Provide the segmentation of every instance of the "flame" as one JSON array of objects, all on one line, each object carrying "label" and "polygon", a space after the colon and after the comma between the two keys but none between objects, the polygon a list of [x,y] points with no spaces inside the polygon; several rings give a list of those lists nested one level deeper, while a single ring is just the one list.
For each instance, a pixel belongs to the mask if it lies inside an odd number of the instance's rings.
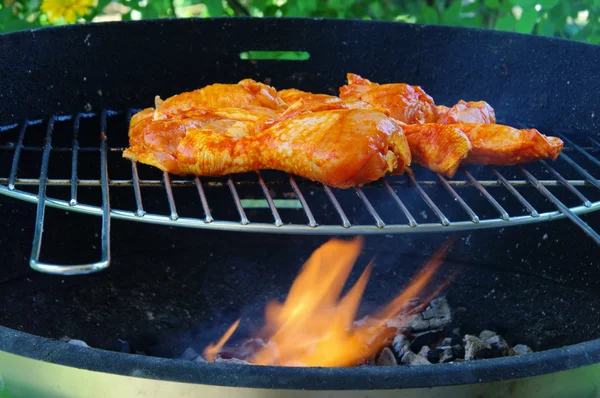
[{"label": "flame", "polygon": [[[362,238],[357,238],[351,241],[331,240],[316,250],[305,264],[293,284],[284,303],[270,302],[266,308],[265,325],[260,334],[267,343],[249,358],[250,362],[258,365],[313,366],[331,367],[338,366],[352,366],[372,356],[391,340],[398,327],[398,322],[391,328],[386,323],[401,312],[412,298],[421,293],[442,262],[449,245],[444,245],[436,252],[406,289],[379,311],[371,316],[364,322],[354,322],[357,310],[372,269],[372,261],[366,268],[358,280],[345,296],[339,297],[362,248]],[[208,361],[212,360],[237,327],[238,321],[227,332],[216,345],[207,347],[205,354]],[[442,286],[426,299],[430,301],[444,286]],[[399,322],[408,322],[409,318],[404,317]]]}]

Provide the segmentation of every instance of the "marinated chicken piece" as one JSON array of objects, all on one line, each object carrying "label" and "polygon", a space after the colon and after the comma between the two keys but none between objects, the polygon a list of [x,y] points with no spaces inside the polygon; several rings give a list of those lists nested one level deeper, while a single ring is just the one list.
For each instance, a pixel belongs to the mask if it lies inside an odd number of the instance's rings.
[{"label": "marinated chicken piece", "polygon": [[454,125],[435,124],[431,123],[420,125],[407,125],[403,127],[411,152],[413,162],[421,165],[431,170],[442,174],[448,177],[452,177],[456,172],[461,163],[467,158],[472,147],[471,143],[467,135]]},{"label": "marinated chicken piece", "polygon": [[287,105],[291,105],[301,99],[305,97],[315,95],[315,94],[308,92],[303,91],[293,88],[288,89],[284,89],[277,92],[280,99],[284,101]]},{"label": "marinated chicken piece", "polygon": [[[376,109],[367,103],[359,100],[350,99],[348,100],[342,100],[341,98],[329,95],[321,94],[309,94],[303,96],[292,104],[277,118],[271,121],[266,122],[264,126],[271,126],[282,121],[304,113],[341,109],[362,109],[367,108]],[[379,107],[377,110],[389,116],[389,112],[385,109]]]},{"label": "marinated chicken piece", "polygon": [[499,165],[511,165],[535,161],[548,158],[555,160],[563,147],[563,143],[559,138],[545,136],[535,129],[516,129],[508,126],[495,124],[445,124],[431,123],[431,124],[403,126],[413,157],[413,161],[448,177],[452,177],[461,163],[466,164]]},{"label": "marinated chicken piece", "polygon": [[286,103],[279,97],[276,90],[272,87],[255,81],[251,79],[245,79],[236,84],[214,84],[189,92],[182,93],[171,97],[165,100],[155,108],[158,113],[170,115],[184,113],[188,111],[203,108],[226,108],[252,106],[258,106],[268,108],[282,113],[287,107]]},{"label": "marinated chicken piece", "polygon": [[496,124],[455,124],[456,128],[465,133],[471,142],[472,150],[464,163],[488,165],[511,165],[536,161],[547,158],[555,160],[563,148],[563,141],[556,137],[543,135],[536,129],[518,129],[508,126]]},{"label": "marinated chicken piece", "polygon": [[224,134],[234,137],[240,137],[258,132],[263,124],[277,117],[277,113],[270,109],[257,106],[248,106],[243,108],[227,108],[213,109],[203,108],[187,111],[176,116],[169,116],[165,114],[160,114],[152,108],[148,108],[132,116],[129,129],[130,145],[123,153],[124,157],[157,167],[162,170],[175,174],[181,174],[177,161],[176,153],[177,147],[189,129],[207,128],[215,133]]},{"label": "marinated chicken piece", "polygon": [[468,123],[491,124],[496,123],[495,112],[493,108],[489,104],[484,101],[472,102],[466,102],[462,100],[450,108],[443,106],[437,106],[437,110],[438,116],[437,123],[445,124]]},{"label": "marinated chicken piece", "polygon": [[340,98],[345,99],[354,99],[361,100],[377,108],[384,108],[388,110],[390,117],[407,124],[420,124],[434,122],[437,120],[437,109],[432,98],[428,95],[418,86],[412,86],[403,83],[381,84],[374,83],[360,76],[350,73],[347,74],[348,84],[340,88]]},{"label": "marinated chicken piece", "polygon": [[387,173],[402,173],[411,161],[411,154],[401,127],[393,120],[377,110],[369,109],[340,109],[306,113],[284,120],[257,134],[238,138],[223,134],[217,134],[206,128],[189,130],[179,145],[177,151],[179,166],[184,173],[215,176],[265,169],[281,170],[335,187],[346,188],[367,183],[378,179]]}]

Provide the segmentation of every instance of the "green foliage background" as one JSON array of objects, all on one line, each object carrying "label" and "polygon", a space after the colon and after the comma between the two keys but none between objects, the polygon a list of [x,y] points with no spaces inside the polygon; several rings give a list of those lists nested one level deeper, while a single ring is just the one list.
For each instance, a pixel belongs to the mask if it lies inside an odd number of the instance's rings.
[{"label": "green foliage background", "polygon": [[[411,23],[420,23],[475,27],[559,37],[600,44],[600,0],[575,0],[569,1],[549,0],[339,0],[119,0],[97,0],[90,14],[79,22],[159,18],[189,17],[253,16],[350,18],[399,21]],[[0,0],[0,33],[49,25],[46,15],[40,11],[41,0]]]}]

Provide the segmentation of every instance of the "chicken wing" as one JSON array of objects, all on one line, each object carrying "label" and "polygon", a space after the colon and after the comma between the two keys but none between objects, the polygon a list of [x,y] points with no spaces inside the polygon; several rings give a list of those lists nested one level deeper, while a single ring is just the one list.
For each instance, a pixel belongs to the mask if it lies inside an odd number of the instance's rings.
[{"label": "chicken wing", "polygon": [[377,108],[384,108],[388,110],[391,117],[404,123],[410,124],[435,122],[437,119],[437,110],[433,99],[428,95],[418,86],[412,86],[403,83],[385,84],[380,85],[352,73],[347,73],[348,84],[340,88],[340,98],[345,99],[354,99],[361,100]]},{"label": "chicken wing", "polygon": [[437,106],[438,120],[435,122],[443,124],[469,123],[492,124],[496,123],[495,111],[489,104],[484,101],[472,102],[466,102],[462,100],[450,108],[443,106]]},{"label": "chicken wing", "polygon": [[413,157],[413,161],[434,171],[439,172],[449,177],[453,176],[460,164],[505,165],[511,165],[535,161],[546,158],[555,159],[563,148],[563,143],[559,138],[545,136],[535,129],[516,129],[505,125],[464,123],[460,124],[447,124],[429,123],[431,124],[403,126]]},{"label": "chicken wing", "polygon": [[467,158],[472,148],[471,143],[467,135],[454,125],[449,125],[429,123],[421,125],[407,125],[403,127],[411,152],[413,162],[421,165],[435,172],[451,177],[455,174],[462,161]]},{"label": "chicken wing", "polygon": [[458,124],[449,126],[454,126],[466,134],[472,144],[472,149],[464,163],[488,165],[511,165],[530,162],[548,158],[555,160],[563,148],[564,142],[556,137],[543,135],[536,129],[518,129],[508,126],[496,124]]},{"label": "chicken wing", "polygon": [[403,132],[396,122],[379,111],[371,109],[341,109],[306,113],[284,120],[257,134],[238,138],[222,134],[216,134],[205,128],[189,130],[176,149],[179,166],[184,173],[215,176],[265,169],[281,170],[335,187],[346,188],[367,183],[378,179],[388,172],[400,173],[411,163],[411,154]]}]

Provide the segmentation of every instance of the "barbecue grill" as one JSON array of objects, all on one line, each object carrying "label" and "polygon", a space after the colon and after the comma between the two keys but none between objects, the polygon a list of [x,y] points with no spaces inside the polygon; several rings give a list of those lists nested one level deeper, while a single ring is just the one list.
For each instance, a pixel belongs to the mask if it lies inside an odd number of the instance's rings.
[{"label": "barbecue grill", "polygon": [[[0,247],[6,259],[0,290],[14,307],[0,312],[0,368],[0,396],[32,396],[75,396],[82,388],[101,396],[123,396],[137,390],[151,394],[250,394],[274,396],[284,390],[301,396],[316,392],[413,396],[499,394],[589,396],[600,377],[600,326],[594,315],[597,296],[600,192],[600,122],[596,114],[600,85],[592,72],[600,60],[598,47],[554,39],[478,30],[363,21],[244,19],[168,20],[62,27],[13,33],[0,37],[0,98],[0,189],[6,229],[0,236]],[[106,337],[100,337],[71,315],[72,306],[59,304],[71,294],[89,314],[99,313],[98,300],[84,296],[90,285],[101,295],[117,280],[139,280],[145,293],[182,284],[183,298],[160,292],[168,306],[200,306],[197,321],[226,324],[238,305],[286,285],[297,270],[277,264],[300,264],[324,235],[359,235],[370,235],[365,251],[378,255],[377,290],[367,291],[366,298],[375,302],[392,294],[389,271],[408,278],[422,260],[450,234],[462,237],[447,259],[470,270],[450,286],[449,297],[475,317],[464,324],[484,326],[483,313],[518,329],[524,316],[548,327],[554,322],[536,312],[556,311],[567,325],[537,345],[546,351],[525,356],[419,367],[279,368],[225,364],[203,364],[77,347],[53,340],[55,324],[80,332],[107,349]],[[459,99],[490,101],[501,123],[535,128],[566,141],[558,160],[511,167],[467,166],[451,180],[416,166],[413,175],[388,177],[360,188],[341,191],[279,172],[266,171],[222,178],[178,177],[121,158],[130,116],[160,94],[162,98],[216,82],[236,82],[248,76],[280,88],[292,87],[335,94],[349,71],[382,83],[402,81],[421,86],[440,104],[452,105]],[[473,303],[503,283],[525,290],[509,300],[522,306],[490,314],[491,305]],[[35,311],[28,303],[43,291],[50,320],[15,315]],[[263,59],[267,51],[303,52],[309,59]],[[193,291],[221,284],[233,286],[207,293],[202,302],[191,299]],[[28,380],[25,368],[52,379]],[[65,282],[64,275],[86,274],[102,270],[106,271]],[[121,327],[118,316],[103,314],[112,324],[109,329]],[[512,331],[522,339],[536,340],[529,332]],[[229,272],[224,280],[209,276]],[[522,304],[529,293],[536,299]],[[234,268],[215,266],[232,262]],[[246,288],[241,282],[261,287]]]}]

